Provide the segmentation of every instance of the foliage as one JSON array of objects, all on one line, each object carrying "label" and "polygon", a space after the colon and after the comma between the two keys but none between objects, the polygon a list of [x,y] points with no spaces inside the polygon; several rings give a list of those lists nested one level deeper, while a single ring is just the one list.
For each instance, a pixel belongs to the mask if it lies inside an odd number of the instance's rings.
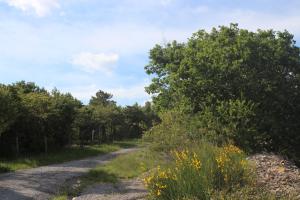
[{"label": "foliage", "polygon": [[100,90],[96,93],[95,98],[93,95],[89,103],[91,105],[100,105],[105,106],[114,104],[117,103],[112,100],[111,100],[113,96],[114,95],[105,92],[101,90]]},{"label": "foliage", "polygon": [[[190,114],[205,112],[212,112],[206,110],[209,104],[214,108],[218,106],[223,107],[217,102],[223,102],[227,104],[231,101],[242,100],[248,106],[256,105],[254,111],[255,117],[253,121],[251,118],[251,126],[255,128],[258,134],[259,144],[265,146],[268,150],[281,152],[293,157],[300,157],[300,139],[299,135],[300,125],[300,89],[300,49],[295,44],[292,34],[286,31],[278,32],[271,30],[260,30],[254,32],[238,28],[236,23],[229,26],[221,26],[208,32],[201,30],[193,34],[187,43],[172,42],[164,46],[156,45],[150,52],[150,60],[149,65],[145,67],[147,73],[153,77],[152,82],[146,89],[152,95],[155,108],[161,112],[174,109]],[[256,145],[256,139],[250,145],[253,150]]]},{"label": "foliage", "polygon": [[194,141],[200,141],[204,139],[220,146],[229,143],[233,143],[243,148],[244,150],[249,151],[258,145],[260,141],[257,133],[252,123],[255,117],[255,105],[252,103],[248,103],[243,100],[232,100],[228,101],[219,101],[214,104],[208,104],[203,111],[194,115],[190,115],[174,110],[164,112],[160,114],[161,123],[154,126],[144,135],[144,141],[151,141],[151,145],[154,149],[169,150],[181,146],[187,146]]},{"label": "foliage", "polygon": [[12,157],[30,153],[38,153],[43,152],[48,153],[57,149],[76,144],[84,145],[108,142],[112,142],[115,140],[140,137],[144,131],[149,129],[152,125],[158,119],[154,112],[150,103],[143,107],[136,104],[132,106],[122,107],[117,105],[112,99],[112,95],[100,90],[91,99],[89,105],[84,105],[69,93],[62,93],[55,88],[50,92],[30,82],[21,81],[10,85],[0,85],[0,153],[1,157]]},{"label": "foliage", "polygon": [[254,148],[257,148],[262,143],[253,123],[255,119],[255,111],[256,107],[253,103],[242,100],[230,100],[228,101],[218,101],[214,104],[210,104],[204,107],[203,111],[198,113],[192,117],[190,125],[190,136],[192,140],[195,140],[204,138],[218,145],[221,145],[229,143],[233,143],[241,147],[245,150],[249,151]]},{"label": "foliage", "polygon": [[18,110],[19,102],[14,91],[10,90],[9,88],[4,85],[0,85],[0,135],[9,129],[9,128],[16,120],[18,116]]},{"label": "foliage", "polygon": [[218,148],[208,144],[209,143],[201,143],[198,147],[176,151],[173,152],[174,163],[170,167],[163,169],[159,167],[151,174],[144,179],[145,184],[150,192],[150,196],[154,199],[162,200],[185,199],[210,199],[212,196],[214,191],[224,190],[228,191],[235,187],[239,187],[251,182],[250,173],[251,175],[251,170],[243,152],[238,148],[232,145],[226,146],[222,148]]},{"label": "foliage", "polygon": [[189,143],[189,136],[188,131],[189,117],[179,112],[174,110],[170,110],[169,112],[165,112],[160,114],[161,123],[157,124],[144,134],[143,139],[148,142],[150,142],[150,145],[153,149],[167,151],[177,147],[178,146],[184,146],[184,145]]}]

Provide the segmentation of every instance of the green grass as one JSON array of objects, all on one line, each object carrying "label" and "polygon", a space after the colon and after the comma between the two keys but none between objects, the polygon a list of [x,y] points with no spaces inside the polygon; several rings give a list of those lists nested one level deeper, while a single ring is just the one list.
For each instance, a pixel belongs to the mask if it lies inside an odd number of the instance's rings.
[{"label": "green grass", "polygon": [[99,155],[115,151],[124,148],[136,147],[139,146],[139,140],[127,140],[123,141],[117,141],[110,144],[93,145],[85,146],[83,149],[78,146],[74,146],[63,149],[59,151],[46,154],[33,155],[28,157],[23,156],[16,159],[10,160],[0,159],[0,173],[15,171],[21,169],[25,169],[37,167],[51,164],[60,163],[73,160],[81,159],[87,157]]},{"label": "green grass", "polygon": [[53,198],[51,199],[54,200],[68,200],[68,196],[66,195],[59,195]]},{"label": "green grass", "polygon": [[114,159],[108,163],[104,165],[99,166],[89,171],[89,173],[79,178],[75,181],[77,186],[72,185],[68,185],[68,183],[63,187],[61,189],[58,195],[53,199],[56,200],[60,197],[64,197],[69,196],[70,197],[78,196],[82,190],[88,186],[93,184],[102,182],[117,183],[121,179],[128,179],[132,178],[137,177],[150,170],[156,167],[156,166],[164,164],[164,156],[156,152],[154,153],[149,151],[144,148],[135,152],[130,153],[125,155],[122,155]]},{"label": "green grass", "polygon": [[153,153],[145,149],[142,149],[142,150],[128,154],[120,156],[116,158],[107,164],[102,166],[99,166],[94,169],[90,170],[89,174],[85,177],[87,178],[91,178],[96,180],[97,181],[103,181],[108,182],[104,180],[102,180],[104,176],[101,176],[103,172],[107,173],[108,174],[112,174],[119,179],[127,179],[136,177],[144,173],[157,166],[162,164],[163,160],[163,159],[162,155],[156,154]]}]

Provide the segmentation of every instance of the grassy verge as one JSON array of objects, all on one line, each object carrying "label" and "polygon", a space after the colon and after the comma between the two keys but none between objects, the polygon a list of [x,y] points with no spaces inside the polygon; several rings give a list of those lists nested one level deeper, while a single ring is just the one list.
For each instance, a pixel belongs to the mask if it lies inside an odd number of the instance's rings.
[{"label": "grassy verge", "polygon": [[129,140],[125,141],[117,141],[110,144],[93,145],[85,146],[83,149],[78,146],[74,146],[66,148],[56,152],[52,152],[47,154],[32,155],[27,157],[23,156],[16,159],[10,160],[5,160],[0,158],[0,173],[15,171],[21,169],[25,169],[37,167],[51,164],[60,163],[73,160],[81,159],[87,157],[99,155],[115,151],[124,148],[136,147],[140,144],[138,140]]},{"label": "grassy verge", "polygon": [[[66,183],[64,187],[62,187],[58,195],[51,200],[68,200],[70,197],[79,196],[83,189],[93,184],[101,182],[116,183],[121,179],[128,179],[137,177],[145,174],[146,179],[150,175],[155,172],[158,166],[162,169],[166,169],[167,167],[171,167],[174,160],[170,159],[166,154],[153,151],[144,148],[135,152],[120,156],[114,159],[110,162],[104,165],[99,166],[89,171],[89,173],[75,180],[70,183]],[[259,187],[255,184],[250,183],[246,183],[243,185],[239,185],[230,189],[225,186],[225,189],[219,188],[220,189],[213,188],[211,191],[211,195],[212,199],[225,199],[229,200],[244,199],[254,199],[258,200],[271,199],[276,199],[276,197],[268,192],[263,188]],[[188,187],[188,191],[183,198],[186,200],[196,200],[200,199],[190,194],[194,193],[189,189],[192,189],[193,185],[197,185],[201,179],[194,174],[187,179],[185,176],[180,176],[183,178],[180,182],[179,188],[175,188],[177,192],[182,189],[183,183],[187,184],[191,179],[196,178],[194,183]],[[203,168],[209,164],[204,160],[209,160],[212,156],[206,146],[202,145],[201,150],[202,152],[197,152],[200,158],[204,159],[200,166]],[[232,157],[228,164],[232,169],[237,164],[241,163],[241,158],[233,159],[237,157]],[[208,171],[201,175],[208,178],[209,180],[214,178],[214,175],[209,175]],[[236,175],[233,177],[237,177],[238,169],[231,172]],[[171,198],[153,198],[156,199],[173,199]],[[211,164],[207,170],[211,171]],[[176,171],[174,170],[172,175],[176,175]],[[237,148],[235,151],[230,153],[236,154]],[[181,168],[177,166],[176,170],[180,170]],[[194,188],[198,191],[199,187]],[[208,179],[205,183],[209,183]],[[293,198],[285,198],[289,200]],[[192,157],[193,162],[195,158]],[[166,173],[159,173],[162,175]],[[196,162],[192,164],[197,164]],[[188,167],[190,170],[190,165]],[[158,182],[154,182],[157,183],[162,184]],[[188,174],[190,174],[189,170]]]},{"label": "grassy verge", "polygon": [[[140,176],[142,174],[164,163],[163,155],[151,152],[146,149],[142,149],[135,152],[120,156],[114,159],[110,162],[104,165],[99,166],[89,171],[89,173],[73,181],[73,183],[67,183],[61,190],[57,196],[52,199],[55,200],[62,200],[66,199],[71,196],[71,197],[78,196],[82,190],[88,186],[96,183],[103,182],[115,183],[122,179],[128,179]],[[76,187],[73,186],[76,185]]]}]

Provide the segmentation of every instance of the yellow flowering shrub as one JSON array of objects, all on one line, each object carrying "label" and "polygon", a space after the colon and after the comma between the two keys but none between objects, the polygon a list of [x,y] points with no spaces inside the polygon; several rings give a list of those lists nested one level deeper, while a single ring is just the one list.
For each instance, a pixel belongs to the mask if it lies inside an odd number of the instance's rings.
[{"label": "yellow flowering shrub", "polygon": [[234,185],[242,185],[246,180],[247,182],[249,171],[248,164],[245,158],[244,153],[244,152],[237,147],[233,145],[227,145],[220,149],[217,154],[215,159],[217,164],[218,170],[217,169],[218,174],[218,178],[217,176],[218,182],[220,187],[231,187]]},{"label": "yellow flowering shrub", "polygon": [[174,159],[173,164],[167,168],[162,169],[159,167],[146,177],[144,178],[144,182],[149,191],[151,198],[159,200],[172,200],[188,198],[205,199],[209,199],[214,190],[228,189],[237,185],[240,185],[247,181],[247,174],[248,164],[243,152],[235,146],[229,145],[222,148],[215,147],[211,145],[209,148],[205,148],[198,150],[196,149],[192,151],[187,149],[179,151],[172,151],[171,154]]}]

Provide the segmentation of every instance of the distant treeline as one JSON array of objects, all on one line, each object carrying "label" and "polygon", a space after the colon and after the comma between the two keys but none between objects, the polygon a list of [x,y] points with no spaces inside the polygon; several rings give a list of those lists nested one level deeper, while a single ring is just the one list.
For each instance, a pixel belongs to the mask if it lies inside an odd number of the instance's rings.
[{"label": "distant treeline", "polygon": [[76,144],[82,145],[92,143],[101,143],[128,138],[140,137],[145,130],[149,129],[158,118],[153,111],[149,102],[142,107],[135,103],[133,106],[119,107],[112,99],[112,95],[100,90],[90,100],[89,105],[84,105],[69,93],[64,94],[55,89],[50,92],[38,86],[34,83],[22,81],[9,85],[0,84],[0,156],[10,156],[23,153],[40,152],[46,152],[69,145]]}]

